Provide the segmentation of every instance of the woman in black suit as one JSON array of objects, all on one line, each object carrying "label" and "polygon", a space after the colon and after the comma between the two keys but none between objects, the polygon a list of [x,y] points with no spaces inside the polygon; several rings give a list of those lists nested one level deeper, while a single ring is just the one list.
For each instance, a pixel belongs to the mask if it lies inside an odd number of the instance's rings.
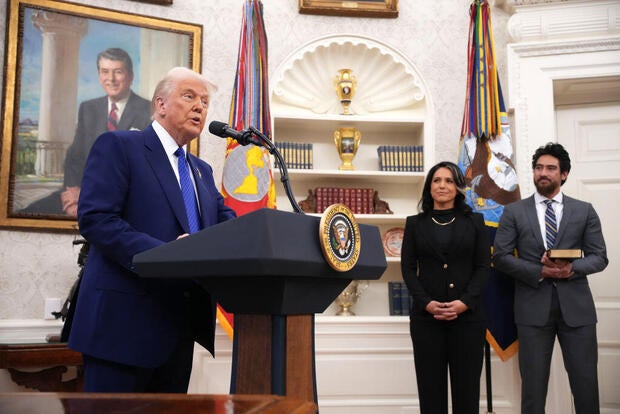
[{"label": "woman in black suit", "polygon": [[407,217],[401,255],[402,276],[413,298],[413,303],[410,315],[410,330],[413,346],[421,414],[448,414],[447,384],[449,371],[450,379],[453,414],[479,414],[480,377],[482,366],[485,335],[484,313],[481,302],[481,294],[489,273],[490,257],[489,235],[482,215],[474,212],[465,202],[465,179],[459,167],[453,163],[443,161],[431,168],[425,181],[421,199],[418,206],[419,214]]}]

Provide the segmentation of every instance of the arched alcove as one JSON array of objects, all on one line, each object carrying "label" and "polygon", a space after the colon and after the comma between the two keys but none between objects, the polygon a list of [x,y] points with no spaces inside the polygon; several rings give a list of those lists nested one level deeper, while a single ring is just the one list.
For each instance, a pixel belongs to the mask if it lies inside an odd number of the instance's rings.
[{"label": "arched alcove", "polygon": [[322,37],[303,45],[288,56],[276,70],[275,75],[272,79],[272,112],[285,113],[340,114],[341,106],[335,91],[334,80],[339,68],[350,68],[357,81],[357,89],[351,103],[352,114],[372,118],[399,119],[427,119],[431,112],[430,100],[424,82],[414,64],[398,50],[370,38],[356,35],[343,34]]}]

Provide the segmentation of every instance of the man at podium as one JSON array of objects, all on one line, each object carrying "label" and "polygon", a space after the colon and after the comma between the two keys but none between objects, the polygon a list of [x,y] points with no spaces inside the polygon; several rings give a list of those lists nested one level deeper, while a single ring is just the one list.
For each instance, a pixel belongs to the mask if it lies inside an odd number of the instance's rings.
[{"label": "man at podium", "polygon": [[82,353],[84,358],[84,390],[92,392],[187,392],[192,363],[194,340],[214,354],[215,300],[192,280],[147,279],[137,277],[132,263],[134,255],[235,217],[235,212],[224,205],[223,198],[215,186],[211,166],[187,152],[189,142],[199,136],[203,129],[213,85],[201,75],[189,69],[179,67],[171,70],[158,84],[152,99],[153,123],[142,131],[116,131],[103,133],[93,145],[86,164],[78,206],[78,220],[80,232],[90,244],[89,256],[85,266],[69,339],[69,347]]}]

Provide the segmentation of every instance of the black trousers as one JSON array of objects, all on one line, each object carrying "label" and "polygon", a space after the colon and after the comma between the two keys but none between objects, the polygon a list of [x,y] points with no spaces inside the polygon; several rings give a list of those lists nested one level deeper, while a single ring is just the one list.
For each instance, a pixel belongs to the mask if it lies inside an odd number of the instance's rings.
[{"label": "black trousers", "polygon": [[478,414],[480,410],[480,378],[482,367],[486,325],[481,321],[465,321],[461,320],[447,321],[438,321],[433,319],[417,318],[411,321],[410,330],[413,343],[415,366],[420,404],[420,410],[422,414],[448,414],[448,373],[450,379],[453,414]]}]

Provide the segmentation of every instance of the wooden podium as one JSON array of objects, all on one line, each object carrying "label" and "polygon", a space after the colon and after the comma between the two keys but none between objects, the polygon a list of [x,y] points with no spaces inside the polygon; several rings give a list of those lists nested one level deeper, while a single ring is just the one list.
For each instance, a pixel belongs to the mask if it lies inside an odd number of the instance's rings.
[{"label": "wooden podium", "polygon": [[274,394],[317,402],[314,357],[314,314],[323,312],[352,280],[375,280],[380,278],[387,266],[379,230],[376,226],[359,225],[361,250],[356,265],[347,272],[334,271],[325,261],[319,239],[320,218],[270,209],[261,209],[137,255],[134,259],[137,273],[142,277],[159,278],[190,278],[195,280],[211,293],[226,310],[235,314],[235,331],[231,387],[232,394]]}]

